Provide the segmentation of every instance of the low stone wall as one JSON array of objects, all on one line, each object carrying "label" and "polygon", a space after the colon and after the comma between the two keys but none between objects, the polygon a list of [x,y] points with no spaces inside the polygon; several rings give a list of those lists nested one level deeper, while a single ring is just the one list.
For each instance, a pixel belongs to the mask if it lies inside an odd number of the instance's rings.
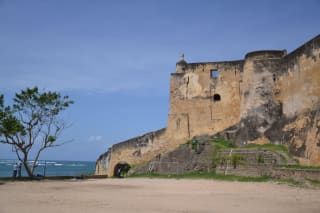
[{"label": "low stone wall", "polygon": [[216,173],[219,174],[232,175],[243,176],[258,177],[263,176],[267,176],[278,179],[293,179],[299,181],[303,180],[320,181],[320,169],[308,169],[286,168],[281,168],[269,166],[261,165],[259,166],[240,166],[236,168],[231,167],[231,166],[228,168],[224,168],[220,167],[216,168]]},{"label": "low stone wall", "polygon": [[275,178],[282,179],[288,179],[303,180],[303,179],[316,181],[320,181],[320,169],[305,169],[287,168],[273,168],[271,176]]},{"label": "low stone wall", "polygon": [[271,166],[263,165],[255,166],[249,165],[245,165],[237,166],[235,169],[232,165],[227,168],[223,167],[217,167],[215,171],[216,171],[217,174],[232,175],[241,176],[256,177],[267,176],[271,176],[272,172],[272,168]]},{"label": "low stone wall", "polygon": [[[216,173],[221,174],[228,174],[242,176],[251,176],[255,177],[264,176],[269,176],[273,178],[279,179],[310,180],[320,181],[320,169],[310,169],[288,168],[284,167],[287,165],[292,165],[296,163],[288,156],[281,152],[275,152],[267,150],[239,149],[235,150],[225,150],[220,152],[220,156],[229,157],[222,163],[217,165],[216,169]],[[237,155],[242,156],[242,162],[238,162],[238,163],[235,167],[230,156]],[[259,155],[261,160],[259,164]]]}]

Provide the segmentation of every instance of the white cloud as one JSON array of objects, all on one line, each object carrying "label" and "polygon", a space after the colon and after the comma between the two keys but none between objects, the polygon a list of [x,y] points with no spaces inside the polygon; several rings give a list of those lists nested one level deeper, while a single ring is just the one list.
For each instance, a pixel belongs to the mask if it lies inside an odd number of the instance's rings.
[{"label": "white cloud", "polygon": [[90,142],[101,141],[103,137],[99,135],[97,136],[90,136],[88,140],[90,141]]}]

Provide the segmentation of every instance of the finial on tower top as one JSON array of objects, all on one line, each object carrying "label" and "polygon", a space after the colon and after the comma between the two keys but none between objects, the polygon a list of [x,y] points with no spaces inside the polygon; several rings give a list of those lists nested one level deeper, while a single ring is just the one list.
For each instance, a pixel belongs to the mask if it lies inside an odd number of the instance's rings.
[{"label": "finial on tower top", "polygon": [[180,57],[180,60],[184,60],[184,53],[182,53]]},{"label": "finial on tower top", "polygon": [[184,55],[185,56],[183,52],[180,56],[179,61],[178,60],[177,64],[183,64],[184,65],[188,63],[185,61]]},{"label": "finial on tower top", "polygon": [[186,69],[187,63],[184,58],[184,53],[182,53],[179,60],[176,64],[176,72],[179,73],[184,73]]}]

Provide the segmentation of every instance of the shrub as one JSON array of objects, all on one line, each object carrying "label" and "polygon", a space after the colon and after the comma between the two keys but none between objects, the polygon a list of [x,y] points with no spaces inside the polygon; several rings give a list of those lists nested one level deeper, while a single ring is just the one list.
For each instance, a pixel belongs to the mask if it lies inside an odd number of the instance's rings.
[{"label": "shrub", "polygon": [[259,153],[256,158],[258,163],[260,164],[264,163],[264,158],[263,154]]},{"label": "shrub", "polygon": [[238,165],[244,161],[244,156],[239,154],[232,154],[231,157],[231,161],[234,169],[237,168]]}]

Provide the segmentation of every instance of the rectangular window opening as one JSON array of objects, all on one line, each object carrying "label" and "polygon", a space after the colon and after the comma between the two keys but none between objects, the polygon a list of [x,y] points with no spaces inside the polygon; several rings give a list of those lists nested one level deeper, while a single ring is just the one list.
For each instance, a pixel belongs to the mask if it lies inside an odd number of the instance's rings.
[{"label": "rectangular window opening", "polygon": [[219,75],[219,71],[216,69],[214,69],[210,71],[211,78],[216,79],[218,79]]}]

